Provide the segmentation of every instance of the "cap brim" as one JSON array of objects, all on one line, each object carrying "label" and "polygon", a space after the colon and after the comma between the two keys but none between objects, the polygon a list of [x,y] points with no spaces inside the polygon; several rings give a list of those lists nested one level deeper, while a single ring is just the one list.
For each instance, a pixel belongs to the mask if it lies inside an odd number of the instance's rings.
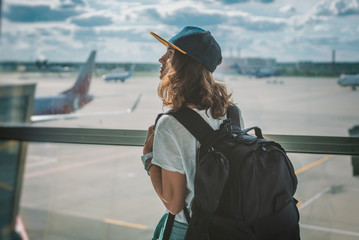
[{"label": "cap brim", "polygon": [[172,47],[184,54],[188,54],[187,53],[175,45],[164,39],[153,32],[150,32],[155,38],[167,47],[171,46]]}]

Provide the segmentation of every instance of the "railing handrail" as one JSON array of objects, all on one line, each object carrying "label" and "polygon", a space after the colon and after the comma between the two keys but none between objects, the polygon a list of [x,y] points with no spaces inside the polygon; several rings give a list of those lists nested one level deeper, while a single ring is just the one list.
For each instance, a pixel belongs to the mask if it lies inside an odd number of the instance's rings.
[{"label": "railing handrail", "polygon": [[[36,142],[46,142],[78,144],[118,145],[121,146],[143,146],[146,135],[146,130],[103,129],[95,128],[71,128],[45,127],[17,125],[0,124],[0,140],[14,140]],[[337,155],[359,155],[359,137],[344,137],[324,136],[290,135],[268,134],[264,138],[278,142],[287,152],[298,153],[336,154]]]}]

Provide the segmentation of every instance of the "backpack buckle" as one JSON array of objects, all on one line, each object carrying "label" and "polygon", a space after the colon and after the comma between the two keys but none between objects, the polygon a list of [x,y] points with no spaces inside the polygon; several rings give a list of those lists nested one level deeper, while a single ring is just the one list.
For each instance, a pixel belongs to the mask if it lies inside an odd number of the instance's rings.
[{"label": "backpack buckle", "polygon": [[230,119],[227,119],[223,121],[223,126],[225,131],[228,132],[232,132],[233,130]]}]

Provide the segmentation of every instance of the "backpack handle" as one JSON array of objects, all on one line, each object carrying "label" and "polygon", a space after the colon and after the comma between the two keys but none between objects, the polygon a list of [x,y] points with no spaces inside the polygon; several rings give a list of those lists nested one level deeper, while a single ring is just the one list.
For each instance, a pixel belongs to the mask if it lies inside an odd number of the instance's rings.
[{"label": "backpack handle", "polygon": [[229,106],[228,105],[227,112],[227,118],[230,119],[232,125],[240,128],[241,130],[240,119],[239,112],[239,108],[234,104]]},{"label": "backpack handle", "polygon": [[260,128],[256,126],[250,128],[248,128],[243,131],[246,135],[249,131],[254,130],[255,132],[255,136],[256,134],[257,138],[263,139],[263,137],[262,132]]}]

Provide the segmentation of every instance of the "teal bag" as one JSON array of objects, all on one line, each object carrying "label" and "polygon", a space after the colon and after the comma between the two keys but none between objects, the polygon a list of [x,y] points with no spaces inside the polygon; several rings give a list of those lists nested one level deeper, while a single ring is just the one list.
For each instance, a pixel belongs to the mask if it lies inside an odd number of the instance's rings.
[{"label": "teal bag", "polygon": [[161,240],[163,237],[164,232],[166,224],[168,217],[168,212],[166,212],[161,218],[158,223],[154,231],[154,233],[152,239],[153,240]]}]

